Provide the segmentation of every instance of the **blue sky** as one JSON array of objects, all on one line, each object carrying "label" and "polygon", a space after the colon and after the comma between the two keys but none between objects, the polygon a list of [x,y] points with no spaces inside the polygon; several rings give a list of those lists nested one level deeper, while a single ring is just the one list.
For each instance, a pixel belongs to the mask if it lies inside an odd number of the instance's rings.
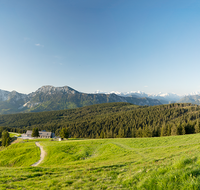
[{"label": "blue sky", "polygon": [[180,0],[151,0],[153,1],[145,0],[71,0],[0,0],[0,89],[10,91],[15,90],[22,93],[29,93],[34,91],[44,85],[63,86],[67,85],[79,91],[86,92],[93,92],[97,90],[106,91],[144,91],[148,93],[171,92],[182,94],[188,93],[200,90],[200,5],[199,1],[192,0],[188,1]]}]

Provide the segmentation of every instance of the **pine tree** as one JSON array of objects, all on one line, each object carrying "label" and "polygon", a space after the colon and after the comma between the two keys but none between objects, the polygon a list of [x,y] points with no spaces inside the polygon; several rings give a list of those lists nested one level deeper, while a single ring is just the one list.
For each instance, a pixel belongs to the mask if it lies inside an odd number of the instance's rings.
[{"label": "pine tree", "polygon": [[177,135],[182,135],[182,130],[181,123],[178,123],[177,128]]},{"label": "pine tree", "polygon": [[36,128],[35,133],[35,137],[39,137],[39,130],[40,129]]},{"label": "pine tree", "polygon": [[9,136],[6,140],[6,145],[4,146],[9,146],[10,144],[10,142],[11,140]]},{"label": "pine tree", "polygon": [[104,134],[103,129],[100,134],[100,138],[104,138]]},{"label": "pine tree", "polygon": [[143,130],[141,128],[140,126],[136,133],[136,137],[142,137],[143,133]]},{"label": "pine tree", "polygon": [[182,125],[182,135],[185,135],[185,127],[186,126]]},{"label": "pine tree", "polygon": [[170,136],[171,134],[171,127],[168,123],[167,130],[167,136]]},{"label": "pine tree", "polygon": [[35,137],[39,137],[39,132],[38,128],[33,128],[32,133],[32,135],[30,136]]},{"label": "pine tree", "polygon": [[2,136],[2,146],[8,146],[10,143],[10,139],[11,141],[8,131],[3,131]]},{"label": "pine tree", "polygon": [[135,127],[131,129],[131,137],[135,137],[136,133],[135,135],[136,131]]},{"label": "pine tree", "polygon": [[173,136],[177,135],[177,129],[176,125],[172,125],[174,126],[171,128],[171,135]]},{"label": "pine tree", "polygon": [[195,133],[199,133],[200,131],[199,120],[197,120],[195,127]]},{"label": "pine tree", "polygon": [[119,138],[123,138],[124,136],[124,130],[121,126],[118,132],[118,136]]},{"label": "pine tree", "polygon": [[34,137],[35,137],[36,132],[35,134],[35,128],[33,128],[31,136]]},{"label": "pine tree", "polygon": [[163,123],[161,130],[161,136],[167,136],[167,129],[165,125],[165,123]]},{"label": "pine tree", "polygon": [[69,133],[68,128],[62,128],[60,132],[60,137],[63,138],[68,138],[69,137]]}]

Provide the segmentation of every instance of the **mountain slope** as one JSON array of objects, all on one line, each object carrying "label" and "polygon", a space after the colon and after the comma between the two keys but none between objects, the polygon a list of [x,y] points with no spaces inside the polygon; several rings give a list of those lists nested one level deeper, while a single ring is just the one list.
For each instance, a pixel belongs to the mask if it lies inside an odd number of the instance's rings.
[{"label": "mountain slope", "polygon": [[[28,101],[28,98],[26,94],[22,94],[15,91],[10,92],[6,91],[0,90],[0,114],[4,114],[15,113],[20,112],[24,110],[26,110],[22,107],[24,103]],[[23,109],[20,109],[21,108]]]},{"label": "mountain slope", "polygon": [[186,96],[181,99],[178,101],[176,102],[181,103],[190,103],[200,105],[200,95],[189,95],[191,96]]},{"label": "mountain slope", "polygon": [[57,110],[67,109],[80,107],[97,104],[115,102],[126,102],[138,105],[158,105],[162,104],[157,100],[155,100],[148,98],[143,98],[123,97],[118,96],[115,94],[96,94],[76,93],[68,93],[62,94],[64,93],[58,93],[52,94],[50,95],[42,92],[34,96],[34,98],[30,101],[37,103],[37,101],[42,103],[40,103],[32,108],[31,107],[29,111],[34,112],[46,111]]},{"label": "mountain slope", "polygon": [[97,104],[115,102],[126,102],[138,105],[146,105],[150,106],[163,104],[161,102],[155,99],[148,98],[126,97],[119,96],[115,94],[88,94],[79,92],[67,86],[62,87],[44,86],[36,91],[27,95],[18,93],[14,91],[13,92],[1,91],[0,96],[2,101],[0,101],[0,114],[6,114],[24,112],[38,112],[45,111],[60,110],[80,107]]},{"label": "mountain slope", "polygon": [[[181,99],[183,96],[175,94],[176,93],[161,93],[161,92],[157,94],[148,94],[144,92],[139,91],[123,92],[117,92],[113,91],[109,93],[106,94],[114,93],[120,96],[127,97],[143,98],[145,97],[154,99],[158,99],[161,103],[166,104],[170,103],[171,102],[175,102]],[[100,92],[98,91],[97,91],[98,93]]]}]

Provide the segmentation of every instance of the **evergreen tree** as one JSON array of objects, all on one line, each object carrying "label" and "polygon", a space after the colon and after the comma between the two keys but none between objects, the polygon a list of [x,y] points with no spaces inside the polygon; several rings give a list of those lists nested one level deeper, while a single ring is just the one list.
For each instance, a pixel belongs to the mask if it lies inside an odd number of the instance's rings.
[{"label": "evergreen tree", "polygon": [[177,126],[177,135],[182,135],[182,131],[184,131],[182,128],[180,121]]},{"label": "evergreen tree", "polygon": [[68,138],[69,137],[69,133],[68,128],[62,128],[60,132],[60,137],[63,138]]},{"label": "evergreen tree", "polygon": [[165,123],[163,123],[161,130],[161,136],[167,136],[167,129]]},{"label": "evergreen tree", "polygon": [[35,134],[35,128],[33,128],[31,136],[34,137],[35,137],[36,132]]},{"label": "evergreen tree", "polygon": [[103,129],[100,134],[100,138],[104,138],[104,134]]},{"label": "evergreen tree", "polygon": [[140,126],[136,133],[136,137],[142,137],[143,133],[143,130],[141,128]]},{"label": "evergreen tree", "polygon": [[200,132],[200,128],[199,121],[198,119],[195,126],[195,133],[199,133]]},{"label": "evergreen tree", "polygon": [[40,129],[36,128],[35,133],[35,137],[39,137],[39,130]]},{"label": "evergreen tree", "polygon": [[35,137],[39,137],[39,132],[38,128],[33,128],[32,133],[32,135],[30,136]]},{"label": "evergreen tree", "polygon": [[8,131],[3,131],[2,136],[2,146],[9,146],[11,138],[10,140],[10,137]]},{"label": "evergreen tree", "polygon": [[171,128],[171,135],[173,136],[177,135],[177,129],[176,125],[172,125],[174,126]]},{"label": "evergreen tree", "polygon": [[146,137],[152,137],[153,130],[152,130],[150,126],[147,126],[145,130],[146,132]]},{"label": "evergreen tree", "polygon": [[123,138],[124,136],[124,130],[121,126],[118,132],[118,136],[119,138]]},{"label": "evergreen tree", "polygon": [[182,135],[185,135],[186,134],[185,125],[183,124],[181,125],[182,129]]},{"label": "evergreen tree", "polygon": [[131,129],[131,137],[135,137],[136,133],[136,131],[135,127]]},{"label": "evergreen tree", "polygon": [[167,130],[167,136],[170,136],[171,134],[171,127],[168,123]]}]

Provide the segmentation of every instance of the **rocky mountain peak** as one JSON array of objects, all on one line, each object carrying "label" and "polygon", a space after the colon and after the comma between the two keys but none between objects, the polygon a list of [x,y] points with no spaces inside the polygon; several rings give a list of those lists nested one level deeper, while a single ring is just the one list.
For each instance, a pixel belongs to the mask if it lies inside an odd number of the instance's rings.
[{"label": "rocky mountain peak", "polygon": [[79,92],[75,90],[70,87],[66,86],[62,87],[56,87],[48,85],[47,86],[43,86],[36,91],[35,93],[38,94],[38,93],[51,94],[60,93],[58,92],[63,93],[74,94]]},{"label": "rocky mountain peak", "polygon": [[8,100],[8,96],[10,92],[6,91],[0,89],[0,101],[4,101]]}]

